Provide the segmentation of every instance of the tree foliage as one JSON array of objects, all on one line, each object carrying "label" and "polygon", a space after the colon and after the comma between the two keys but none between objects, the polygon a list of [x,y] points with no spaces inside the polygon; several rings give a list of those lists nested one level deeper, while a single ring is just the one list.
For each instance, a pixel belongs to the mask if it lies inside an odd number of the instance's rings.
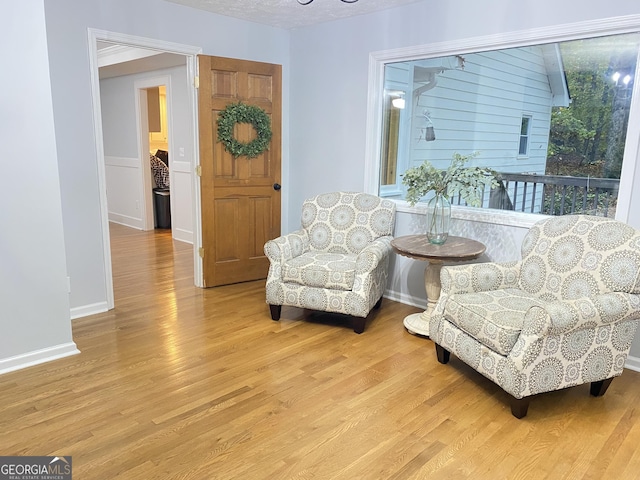
[{"label": "tree foliage", "polygon": [[595,137],[595,131],[587,129],[583,121],[575,116],[573,111],[569,108],[560,108],[555,109],[552,113],[552,127],[551,140],[549,144],[548,155],[552,156],[557,155],[581,154],[583,145]]},{"label": "tree foliage", "polygon": [[625,90],[626,86],[615,82],[612,78],[614,71],[635,72],[635,56],[638,50],[638,36],[620,35],[598,39],[592,39],[564,42],[560,45],[571,102],[570,107],[554,107],[552,114],[550,138],[548,149],[548,165],[559,171],[548,173],[568,173],[557,167],[564,161],[571,160],[570,170],[572,175],[592,175],[597,168],[597,176],[619,177],[631,96]]}]

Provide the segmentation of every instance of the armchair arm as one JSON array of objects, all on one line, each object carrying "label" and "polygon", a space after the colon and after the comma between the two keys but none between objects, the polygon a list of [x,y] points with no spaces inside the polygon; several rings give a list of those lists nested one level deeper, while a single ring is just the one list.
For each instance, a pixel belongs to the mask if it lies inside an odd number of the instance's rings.
[{"label": "armchair arm", "polygon": [[619,323],[623,321],[640,319],[640,297],[637,295],[619,292],[614,292],[573,300],[551,302],[546,305],[533,307],[526,313],[521,335],[539,337],[564,334],[586,328],[592,328]]},{"label": "armchair arm", "polygon": [[357,257],[356,262],[355,275],[359,276],[368,274],[376,269],[380,262],[386,258],[392,250],[391,244],[392,236],[384,236],[376,239],[361,250]]},{"label": "armchair arm", "polygon": [[349,301],[350,309],[349,314],[356,316],[365,317],[374,305],[379,301],[383,294],[386,287],[388,275],[388,266],[390,254],[392,250],[391,244],[392,236],[385,236],[378,238],[364,248],[358,255],[356,259],[355,276],[352,290]]},{"label": "armchair arm", "polygon": [[[610,345],[603,344],[596,348],[614,349],[623,362],[630,349],[640,316],[640,296],[632,294],[614,292],[573,300],[550,302],[543,306],[536,306],[529,309],[525,316],[522,331],[509,356],[514,368],[526,376],[541,365],[540,359],[548,356],[544,349],[556,350],[563,344],[571,345],[575,342],[583,347],[594,349],[596,344],[592,344],[593,338],[589,336],[603,330],[598,328],[609,326],[614,330],[609,338]],[[622,364],[617,364],[609,368],[600,379],[618,375],[622,372]],[[564,379],[553,389],[576,384],[578,372],[569,380]],[[531,391],[530,386],[522,385],[530,392],[526,396],[549,389],[535,389]],[[580,363],[584,361],[576,357],[575,361]]]},{"label": "armchair arm", "polygon": [[514,261],[513,262],[491,263],[480,263],[450,266],[444,266],[441,270],[441,294],[471,293],[509,288],[516,288],[518,284],[520,272],[520,262]]},{"label": "armchair arm", "polygon": [[266,242],[264,248],[265,255],[267,256],[272,264],[281,264],[288,260],[296,257],[309,250],[309,238],[306,230],[301,229]]}]

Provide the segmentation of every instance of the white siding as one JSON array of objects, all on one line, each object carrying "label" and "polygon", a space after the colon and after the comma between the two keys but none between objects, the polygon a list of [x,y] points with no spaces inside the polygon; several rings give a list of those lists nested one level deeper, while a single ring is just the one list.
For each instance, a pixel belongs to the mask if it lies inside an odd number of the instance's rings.
[{"label": "white siding", "polygon": [[[464,69],[450,69],[437,74],[437,85],[411,101],[410,96],[404,114],[411,126],[407,158],[402,158],[403,148],[399,149],[399,172],[428,160],[441,169],[447,168],[455,151],[464,155],[479,152],[472,164],[491,167],[500,172],[544,174],[553,98],[541,47],[524,47],[466,55]],[[413,65],[428,67],[433,65],[433,59],[422,62],[399,63],[385,68],[385,86],[404,87],[410,90],[418,89],[424,83],[413,83],[412,88],[407,87],[411,82]],[[519,155],[520,127],[523,115],[531,116],[528,155]],[[425,138],[425,127],[429,124],[424,116],[427,111],[434,126],[436,140],[427,142]],[[542,190],[536,192],[535,208],[539,210],[542,200]],[[519,187],[517,203],[522,203],[523,188]],[[527,190],[527,205],[531,204],[532,189]],[[513,201],[515,192],[511,186],[510,193]],[[485,201],[489,203],[487,191]]]},{"label": "white siding", "polygon": [[[437,86],[420,97],[413,114],[412,141],[410,165],[417,165],[428,159],[438,168],[446,168],[455,152],[466,154],[480,152],[473,164],[491,167],[499,171],[544,173],[550,121],[552,96],[540,48],[522,48],[466,55],[464,70],[448,70],[438,75]],[[523,113],[532,117],[529,157],[518,157],[518,150],[521,121]],[[428,110],[435,129],[436,141],[426,142],[420,136],[424,121],[420,117],[424,110]]]}]

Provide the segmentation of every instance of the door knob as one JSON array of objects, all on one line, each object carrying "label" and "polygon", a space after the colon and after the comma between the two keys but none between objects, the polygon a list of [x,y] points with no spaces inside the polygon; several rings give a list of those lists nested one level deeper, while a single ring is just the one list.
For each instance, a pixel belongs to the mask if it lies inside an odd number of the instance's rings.
[{"label": "door knob", "polygon": [[281,189],[281,185],[278,183],[274,183],[273,186],[274,190],[279,191]]}]

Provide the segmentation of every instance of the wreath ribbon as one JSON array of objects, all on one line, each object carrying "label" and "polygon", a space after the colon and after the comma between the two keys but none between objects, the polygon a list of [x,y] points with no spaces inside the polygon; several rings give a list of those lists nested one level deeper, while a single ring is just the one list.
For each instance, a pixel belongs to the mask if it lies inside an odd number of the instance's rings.
[{"label": "wreath ribbon", "polygon": [[[226,151],[233,155],[234,157],[245,156],[252,158],[256,157],[268,149],[272,135],[270,118],[265,111],[259,107],[238,102],[229,105],[219,113],[218,120],[218,139],[224,146]],[[234,128],[237,123],[247,123],[252,125],[255,130],[257,135],[255,139],[249,142],[245,143],[238,141],[234,136]]]}]

